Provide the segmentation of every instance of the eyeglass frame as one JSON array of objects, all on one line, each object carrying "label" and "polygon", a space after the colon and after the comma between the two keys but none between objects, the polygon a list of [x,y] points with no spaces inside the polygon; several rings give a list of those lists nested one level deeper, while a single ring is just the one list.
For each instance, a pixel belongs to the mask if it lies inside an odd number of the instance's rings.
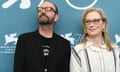
[{"label": "eyeglass frame", "polygon": [[96,18],[92,20],[86,20],[83,22],[87,25],[90,25],[92,23],[96,25],[97,24],[101,21],[105,21],[101,18]]},{"label": "eyeglass frame", "polygon": [[[37,7],[37,11],[40,12],[39,8],[41,8],[41,12],[44,8],[45,12],[50,12],[53,11],[53,12],[57,13],[52,7]],[[48,9],[48,8],[50,8]],[[51,9],[49,10],[49,9]]]}]

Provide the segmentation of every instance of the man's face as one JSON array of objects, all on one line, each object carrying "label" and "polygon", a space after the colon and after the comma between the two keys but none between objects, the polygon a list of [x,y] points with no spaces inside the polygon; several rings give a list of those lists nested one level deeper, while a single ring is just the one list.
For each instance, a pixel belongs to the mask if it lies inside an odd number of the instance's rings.
[{"label": "man's face", "polygon": [[44,25],[50,25],[54,23],[56,19],[57,13],[56,15],[56,10],[54,6],[54,5],[49,2],[44,2],[43,5],[42,3],[40,7],[38,7],[38,20],[39,24]]}]

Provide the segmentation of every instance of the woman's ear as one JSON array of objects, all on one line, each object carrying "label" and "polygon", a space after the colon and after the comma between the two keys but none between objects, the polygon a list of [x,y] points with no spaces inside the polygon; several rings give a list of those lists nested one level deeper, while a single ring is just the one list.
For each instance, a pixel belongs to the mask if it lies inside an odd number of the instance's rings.
[{"label": "woman's ear", "polygon": [[106,25],[104,21],[103,24],[102,28],[105,29]]}]

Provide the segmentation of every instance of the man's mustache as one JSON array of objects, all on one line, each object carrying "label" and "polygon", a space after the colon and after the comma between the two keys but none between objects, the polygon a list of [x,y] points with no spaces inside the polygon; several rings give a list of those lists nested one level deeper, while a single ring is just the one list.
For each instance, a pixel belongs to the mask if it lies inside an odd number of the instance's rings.
[{"label": "man's mustache", "polygon": [[40,15],[39,18],[43,16],[48,17],[46,18],[50,18],[45,14],[44,13]]}]

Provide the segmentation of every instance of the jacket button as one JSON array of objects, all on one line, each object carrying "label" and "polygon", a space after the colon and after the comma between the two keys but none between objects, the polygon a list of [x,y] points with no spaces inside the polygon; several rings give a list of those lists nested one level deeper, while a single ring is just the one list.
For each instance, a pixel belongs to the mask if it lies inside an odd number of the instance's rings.
[{"label": "jacket button", "polygon": [[46,67],[44,70],[44,72],[47,72],[48,71]]}]

